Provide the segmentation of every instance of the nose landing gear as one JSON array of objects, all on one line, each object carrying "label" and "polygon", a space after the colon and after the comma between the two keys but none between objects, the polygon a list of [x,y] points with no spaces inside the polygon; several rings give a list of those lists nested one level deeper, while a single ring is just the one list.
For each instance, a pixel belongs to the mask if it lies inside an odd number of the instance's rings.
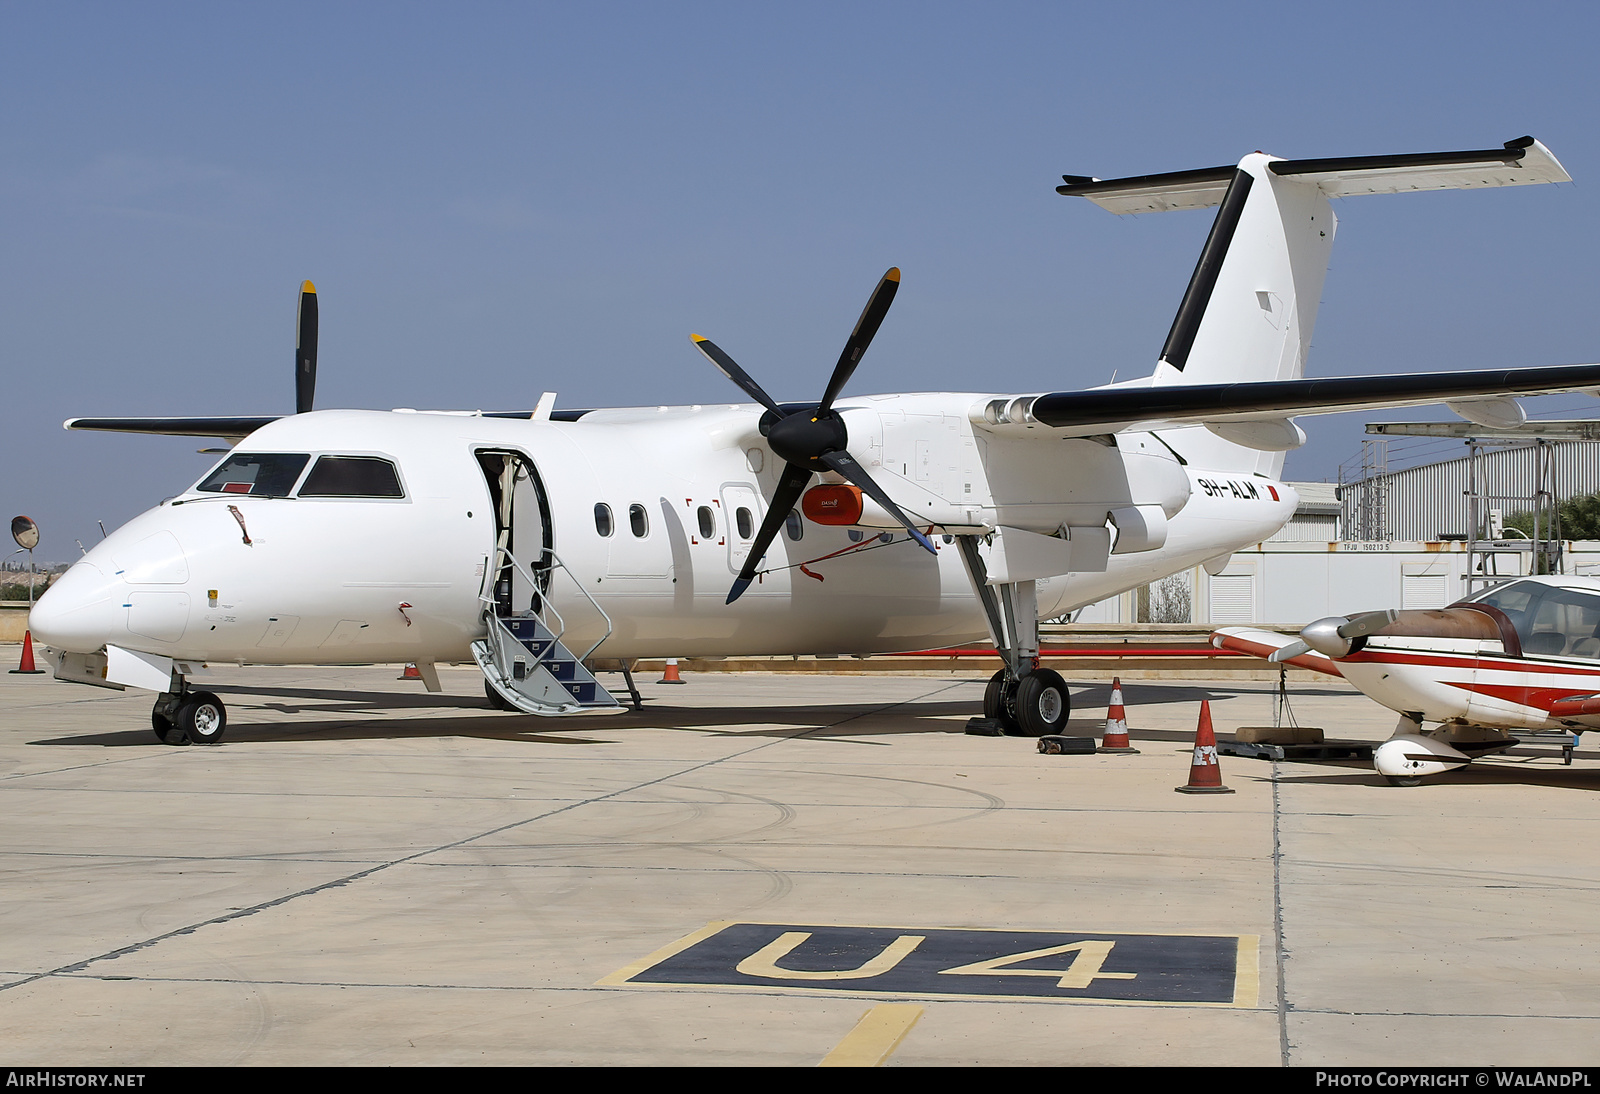
[{"label": "nose landing gear", "polygon": [[183,746],[190,744],[215,744],[219,742],[226,727],[227,718],[225,704],[212,692],[184,690],[178,693],[161,693],[157,698],[151,714],[152,727],[157,738],[168,745]]}]

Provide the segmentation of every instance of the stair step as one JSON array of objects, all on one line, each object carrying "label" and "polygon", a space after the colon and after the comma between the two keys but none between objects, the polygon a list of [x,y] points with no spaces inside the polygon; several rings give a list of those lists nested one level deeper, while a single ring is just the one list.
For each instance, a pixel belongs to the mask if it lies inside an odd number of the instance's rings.
[{"label": "stair step", "polygon": [[485,617],[491,631],[487,639],[473,643],[474,653],[492,685],[498,680],[514,705],[533,713],[552,715],[571,714],[583,709],[622,709],[619,703],[536,616],[490,617]]}]

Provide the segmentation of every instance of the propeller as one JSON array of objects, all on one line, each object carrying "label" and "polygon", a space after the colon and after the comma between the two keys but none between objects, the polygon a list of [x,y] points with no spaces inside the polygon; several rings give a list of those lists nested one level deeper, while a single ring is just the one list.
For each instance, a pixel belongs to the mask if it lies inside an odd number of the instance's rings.
[{"label": "propeller", "polygon": [[302,283],[297,316],[297,341],[295,365],[295,383],[296,413],[306,413],[313,409],[316,378],[318,333],[318,307],[315,287],[311,281],[307,280]]},{"label": "propeller", "polygon": [[851,377],[885,317],[899,287],[900,269],[891,267],[874,289],[836,364],[820,403],[779,406],[760,385],[722,350],[700,334],[691,335],[691,342],[726,376],[769,411],[761,421],[770,449],[786,463],[762,524],[725,603],[732,604],[753,582],[762,558],[815,474],[830,470],[838,473],[900,521],[922,547],[934,554],[937,549],[847,451],[848,432],[841,416],[831,407]]},{"label": "propeller", "polygon": [[1313,650],[1334,659],[1345,657],[1350,654],[1354,639],[1367,636],[1394,622],[1398,615],[1394,609],[1364,612],[1348,617],[1328,617],[1314,621],[1301,629],[1299,639],[1271,654],[1267,660],[1276,663],[1287,661]]}]

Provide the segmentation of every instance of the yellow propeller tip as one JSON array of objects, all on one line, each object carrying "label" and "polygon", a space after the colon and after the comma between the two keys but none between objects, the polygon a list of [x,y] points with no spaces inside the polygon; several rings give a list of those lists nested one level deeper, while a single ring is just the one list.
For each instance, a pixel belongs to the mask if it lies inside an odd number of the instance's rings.
[{"label": "yellow propeller tip", "polygon": [[698,343],[707,341],[709,340],[695,333],[690,334],[691,341]]},{"label": "yellow propeller tip", "polygon": [[314,284],[309,280],[304,280],[301,289],[302,293],[308,293],[315,294],[316,290]]},{"label": "yellow propeller tip", "polygon": [[893,267],[885,274],[885,280],[899,282],[901,278],[901,270],[897,267]]}]

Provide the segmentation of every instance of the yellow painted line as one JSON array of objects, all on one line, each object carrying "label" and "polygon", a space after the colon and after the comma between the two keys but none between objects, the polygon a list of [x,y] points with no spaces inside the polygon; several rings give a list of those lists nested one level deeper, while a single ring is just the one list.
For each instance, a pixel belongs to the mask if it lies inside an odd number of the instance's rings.
[{"label": "yellow painted line", "polygon": [[1260,976],[1259,959],[1259,935],[1239,935],[1233,1007],[1254,1008],[1258,1005]]},{"label": "yellow painted line", "polygon": [[858,1023],[817,1066],[824,1067],[880,1067],[895,1050],[923,1014],[924,1007],[908,1004],[881,1004],[867,1011]]},{"label": "yellow painted line", "polygon": [[711,921],[703,927],[608,975],[596,982],[596,986],[619,986],[628,982],[630,978],[714,935],[737,921]]}]

